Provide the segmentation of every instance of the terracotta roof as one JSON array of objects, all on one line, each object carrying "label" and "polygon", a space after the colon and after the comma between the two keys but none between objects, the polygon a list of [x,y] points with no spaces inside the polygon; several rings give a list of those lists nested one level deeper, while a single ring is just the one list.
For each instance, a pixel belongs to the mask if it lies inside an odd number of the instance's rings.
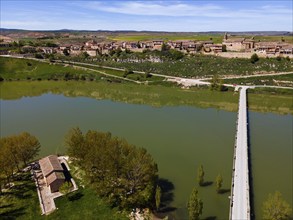
[{"label": "terracotta roof", "polygon": [[54,181],[58,179],[58,180],[62,179],[60,180],[65,180],[65,177],[63,173],[61,172],[54,172],[50,174],[46,179],[47,180],[47,184],[49,185],[54,182]]},{"label": "terracotta roof", "polygon": [[55,155],[51,155],[49,156],[44,158],[39,161],[39,162],[43,175],[46,177],[52,173],[52,172],[57,171],[63,171],[63,169],[59,161],[57,156]]}]

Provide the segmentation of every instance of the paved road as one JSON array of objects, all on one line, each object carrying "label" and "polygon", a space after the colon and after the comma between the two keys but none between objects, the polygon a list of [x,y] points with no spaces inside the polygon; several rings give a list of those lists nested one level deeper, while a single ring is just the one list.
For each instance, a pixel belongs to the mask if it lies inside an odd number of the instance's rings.
[{"label": "paved road", "polygon": [[234,156],[237,156],[234,159],[234,168],[235,168],[232,185],[235,185],[232,188],[232,209],[229,217],[233,220],[250,220],[250,207],[249,184],[249,178],[248,155],[248,147],[247,124],[247,116],[246,91],[248,87],[241,87],[240,94],[239,103],[238,122],[237,127],[236,146]]}]

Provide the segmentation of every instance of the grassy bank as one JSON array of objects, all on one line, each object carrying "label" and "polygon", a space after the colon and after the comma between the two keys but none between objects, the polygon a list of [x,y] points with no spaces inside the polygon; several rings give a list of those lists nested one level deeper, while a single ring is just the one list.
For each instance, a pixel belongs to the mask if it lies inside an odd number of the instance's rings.
[{"label": "grassy bank", "polygon": [[33,60],[25,59],[8,58],[4,57],[0,57],[0,77],[3,79],[8,81],[13,80],[56,80],[72,78],[77,79],[92,79],[101,78],[102,75],[92,71],[88,71],[84,70],[76,69],[67,65],[68,66],[63,66],[52,63],[46,63]]},{"label": "grassy bank", "polygon": [[15,178],[13,182],[15,185],[9,190],[0,194],[0,219],[41,219],[41,211],[37,194],[36,187],[33,181],[30,176],[30,173],[19,173]]},{"label": "grassy bank", "polygon": [[[98,82],[61,82],[43,81],[41,82],[4,82],[0,83],[0,90],[1,88],[0,98],[6,100],[19,99],[23,97],[29,97],[38,96],[47,93],[59,94],[70,97],[88,97],[100,100],[101,99],[105,99],[122,102],[137,104],[144,104],[158,107],[167,106],[193,106],[203,108],[216,108],[229,111],[238,111],[238,93],[230,92],[225,92],[211,91],[207,89],[195,88],[188,90],[183,90],[179,88],[167,87],[158,85],[154,86],[150,85],[122,84],[118,83]],[[249,93],[249,100],[250,110],[261,112],[273,112],[281,114],[293,114],[292,99],[292,93],[289,94],[279,95],[269,93],[263,94]]]}]

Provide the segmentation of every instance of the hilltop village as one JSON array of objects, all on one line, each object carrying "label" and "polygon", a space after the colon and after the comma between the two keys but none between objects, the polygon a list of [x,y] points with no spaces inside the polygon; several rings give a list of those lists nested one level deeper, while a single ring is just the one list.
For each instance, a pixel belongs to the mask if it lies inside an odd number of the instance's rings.
[{"label": "hilltop village", "polygon": [[[13,35],[9,36],[0,35],[0,55],[11,55],[22,54],[25,56],[29,57],[36,53],[44,54],[59,54],[69,56],[78,56],[85,53],[87,56],[94,57],[101,55],[108,55],[118,51],[125,51],[142,53],[148,51],[160,51],[166,49],[172,49],[180,52],[184,54],[195,54],[197,53],[227,57],[248,58],[254,53],[261,57],[274,57],[281,56],[293,58],[293,44],[287,42],[283,39],[271,42],[256,40],[252,37],[247,38],[245,37],[232,36],[226,33],[223,37],[222,43],[214,43],[213,39],[201,41],[202,40],[169,40],[157,39],[145,41],[110,41],[106,39],[102,40],[94,36],[90,38],[83,36],[79,42],[70,43],[73,36],[67,35],[64,34],[63,38],[68,39],[67,43],[65,39],[62,43],[47,43],[44,45],[35,45],[32,41],[26,42],[28,41],[15,40],[18,38],[13,38]],[[37,39],[53,39],[54,37],[42,36],[33,36]]]}]

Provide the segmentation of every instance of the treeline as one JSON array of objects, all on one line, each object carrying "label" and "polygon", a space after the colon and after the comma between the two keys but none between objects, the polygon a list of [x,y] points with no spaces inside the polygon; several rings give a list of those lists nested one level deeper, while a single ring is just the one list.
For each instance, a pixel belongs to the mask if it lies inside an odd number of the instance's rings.
[{"label": "treeline", "polygon": [[11,179],[16,171],[19,171],[38,155],[41,146],[40,143],[36,137],[26,132],[20,133],[22,134],[5,137],[0,139],[0,193],[3,184],[8,183],[12,180]]},{"label": "treeline", "polygon": [[75,159],[78,166],[85,171],[85,178],[101,197],[106,198],[112,206],[117,206],[123,209],[128,209],[136,207],[152,207],[154,203],[156,188],[158,168],[150,154],[143,148],[139,148],[133,145],[129,144],[126,140],[114,137],[110,133],[106,133],[89,130],[84,135],[78,127],[70,131],[66,138],[67,152],[70,157]]}]

